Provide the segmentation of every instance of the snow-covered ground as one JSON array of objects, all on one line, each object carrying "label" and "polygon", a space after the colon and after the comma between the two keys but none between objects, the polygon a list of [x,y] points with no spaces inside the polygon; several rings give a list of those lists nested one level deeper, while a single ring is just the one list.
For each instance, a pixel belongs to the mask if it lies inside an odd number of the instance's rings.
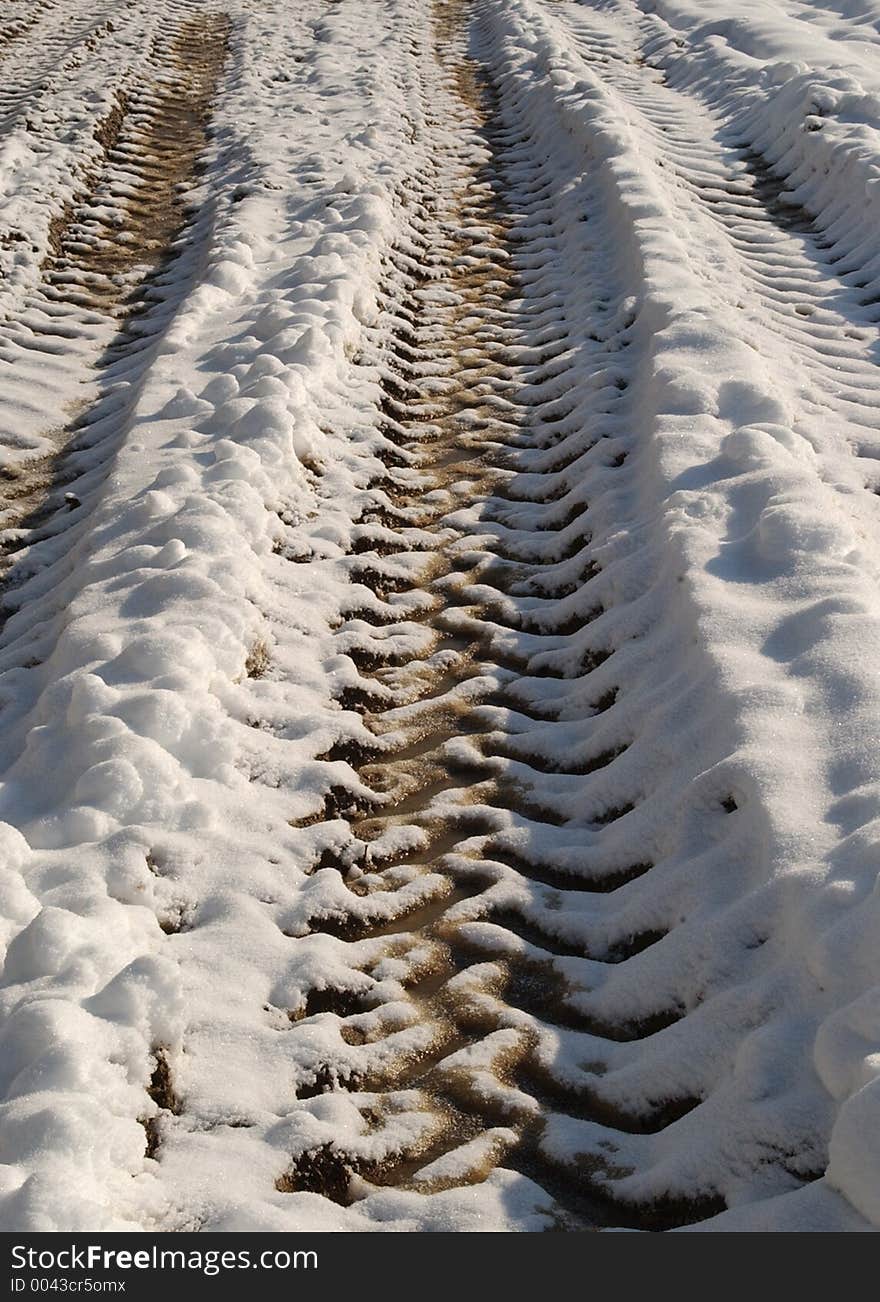
[{"label": "snow-covered ground", "polygon": [[7,1230],[541,1230],[555,1228],[865,1231],[880,1225],[880,405],[880,1],[662,0],[229,0],[7,0],[0,4],[0,584],[0,889],[4,962],[0,996],[0,1228]]}]

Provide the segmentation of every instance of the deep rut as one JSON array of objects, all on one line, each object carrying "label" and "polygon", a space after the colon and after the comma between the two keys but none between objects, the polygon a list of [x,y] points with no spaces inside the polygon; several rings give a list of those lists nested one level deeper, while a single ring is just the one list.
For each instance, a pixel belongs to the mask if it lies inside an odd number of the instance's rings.
[{"label": "deep rut", "polygon": [[[350,574],[358,595],[337,638],[361,675],[342,703],[359,710],[375,744],[340,747],[325,758],[350,762],[358,781],[334,790],[322,816],[348,824],[315,868],[345,884],[319,891],[311,927],[355,946],[370,941],[367,965],[353,949],[350,964],[370,978],[356,989],[316,988],[290,1018],[299,1026],[315,1016],[338,1019],[339,1054],[316,1065],[299,1098],[346,1090],[370,1126],[362,1149],[330,1142],[300,1154],[276,1184],[282,1192],[312,1191],[347,1205],[378,1184],[429,1192],[481,1181],[497,1165],[520,1172],[549,1193],[560,1229],[611,1224],[663,1229],[711,1215],[725,1205],[714,1193],[672,1194],[638,1203],[615,1196],[608,1181],[626,1173],[613,1159],[562,1155],[545,1142],[548,1122],[575,1118],[634,1135],[658,1132],[696,1107],[699,1097],[657,1098],[650,1107],[624,1107],[601,1093],[603,1044],[642,1040],[678,1020],[684,1010],[670,1005],[642,1018],[603,1018],[579,1008],[578,994],[604,966],[622,964],[661,940],[666,929],[626,927],[591,953],[576,922],[580,899],[604,898],[650,872],[651,864],[623,858],[597,879],[544,852],[576,807],[594,805],[585,839],[626,817],[633,805],[589,798],[589,782],[626,752],[629,738],[572,746],[567,718],[599,719],[617,700],[612,647],[584,635],[605,609],[588,588],[601,570],[591,547],[588,505],[572,465],[589,484],[590,457],[610,488],[627,455],[600,427],[627,387],[602,338],[575,338],[541,272],[558,253],[548,210],[554,195],[519,133],[507,123],[485,68],[463,51],[465,5],[436,5],[437,49],[474,162],[470,176],[447,147],[408,202],[413,245],[398,249],[388,269],[384,326],[393,343],[374,359],[383,374],[387,474],[378,485],[382,503],[364,516]],[[573,453],[562,447],[574,405],[565,373],[586,345],[599,419]],[[410,1140],[382,1139],[388,1123],[406,1113]],[[391,973],[407,1000],[386,1002],[380,983]],[[541,853],[517,852],[503,834],[513,828]]]}]

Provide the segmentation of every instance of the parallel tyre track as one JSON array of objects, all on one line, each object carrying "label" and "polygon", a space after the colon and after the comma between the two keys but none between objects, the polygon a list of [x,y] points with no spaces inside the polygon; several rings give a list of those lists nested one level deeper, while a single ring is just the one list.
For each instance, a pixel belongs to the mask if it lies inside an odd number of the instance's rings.
[{"label": "parallel tyre track", "polygon": [[61,395],[79,383],[89,395],[31,441],[22,438],[15,459],[8,459],[0,489],[0,555],[2,559],[2,620],[28,602],[27,580],[55,562],[59,536],[84,525],[92,492],[100,485],[125,426],[125,414],[136,397],[144,356],[185,292],[190,277],[183,265],[196,237],[200,214],[190,208],[186,192],[195,180],[212,98],[226,57],[230,23],[223,15],[185,17],[159,40],[153,53],[154,80],[117,93],[115,106],[96,130],[100,158],[80,177],[80,193],[50,225],[50,247],[42,265],[42,281],[3,325],[0,361],[21,382],[38,385],[45,411],[51,411],[55,388]]},{"label": "parallel tyre track", "polygon": [[[589,1011],[581,996],[604,970],[621,969],[664,939],[667,926],[639,922],[631,891],[652,874],[624,831],[634,805],[605,794],[634,739],[630,723],[614,724],[628,675],[601,617],[613,611],[592,529],[613,519],[627,457],[622,409],[628,382],[619,361],[632,320],[624,305],[614,310],[601,270],[584,290],[599,306],[594,336],[580,339],[566,321],[556,278],[559,265],[589,266],[554,213],[554,181],[509,111],[503,116],[487,72],[462,52],[461,5],[437,5],[438,48],[458,99],[461,137],[478,141],[472,178],[441,154],[425,189],[411,196],[413,246],[398,250],[390,269],[385,321],[394,342],[384,357],[387,466],[384,507],[364,519],[350,576],[373,595],[337,633],[361,677],[342,703],[359,710],[376,740],[374,749],[347,746],[325,757],[353,764],[358,782],[334,790],[323,817],[349,825],[314,869],[340,884],[316,889],[312,929],[353,947],[348,965],[366,976],[350,988],[318,988],[290,1016],[306,1035],[313,1018],[335,1021],[340,1042],[332,1057],[317,1060],[297,1091],[301,1100],[343,1089],[370,1125],[364,1144],[328,1141],[298,1154],[276,1184],[280,1192],[315,1192],[347,1205],[379,1185],[430,1192],[481,1181],[496,1165],[517,1171],[551,1196],[559,1228],[614,1224],[665,1230],[723,1210],[724,1199],[706,1187],[663,1191],[641,1201],[615,1193],[613,1181],[628,1172],[614,1157],[614,1136],[656,1134],[700,1105],[700,1093],[644,1089],[642,1102],[623,1103],[601,1084],[616,1045],[639,1046],[681,1019],[687,1010],[649,992],[642,1013]],[[551,1131],[571,1121],[596,1127],[605,1139],[590,1157],[554,1143]],[[584,930],[580,902],[595,902],[606,923]],[[407,999],[387,1001],[382,980],[392,973]],[[584,871],[579,844],[606,866]],[[410,1116],[410,1142],[399,1143],[402,1114]]]}]

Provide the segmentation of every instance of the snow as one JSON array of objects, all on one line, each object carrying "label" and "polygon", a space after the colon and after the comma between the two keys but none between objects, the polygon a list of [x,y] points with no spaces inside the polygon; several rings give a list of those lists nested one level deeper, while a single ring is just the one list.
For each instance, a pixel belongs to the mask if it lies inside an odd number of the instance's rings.
[{"label": "snow", "polygon": [[[342,689],[369,686],[354,658],[378,646],[416,664],[384,678],[388,751],[420,715],[404,686],[453,660],[422,621],[425,554],[441,536],[411,527],[406,550],[373,561],[401,583],[386,627],[365,618],[384,604],[358,576],[364,511],[386,505],[382,379],[397,255],[423,260],[406,194],[434,162],[451,192],[486,156],[435,59],[428,3],[303,5],[234,3],[230,59],[218,91],[203,170],[186,196],[192,219],[138,329],[143,345],[107,360],[115,320],[74,302],[49,313],[40,280],[51,227],[99,157],[94,132],[121,90],[147,76],[170,5],[75,5],[62,41],[49,8],[5,50],[0,157],[5,229],[28,237],[0,243],[0,433],[7,465],[34,465],[78,410],[75,499],[16,560],[0,647],[1,1227],[7,1230],[540,1231],[554,1224],[551,1195],[504,1162],[535,1102],[497,1066],[531,1042],[541,1067],[626,1120],[688,1098],[698,1103],[671,1124],[643,1130],[551,1111],[540,1143],[546,1157],[597,1166],[624,1201],[721,1194],[727,1207],[688,1230],[864,1231],[880,1224],[880,961],[878,957],[880,434],[876,364],[880,285],[880,4],[691,0],[482,0],[471,43],[496,85],[519,236],[508,248],[523,285],[505,329],[519,409],[542,404],[558,414],[554,447],[517,446],[508,498],[446,486],[445,540],[474,571],[465,596],[485,608],[486,670],[447,692],[455,709],[473,699],[485,732],[448,740],[447,759],[512,777],[533,804],[518,812],[471,793],[484,829],[469,840],[459,795],[435,795],[431,814],[466,829],[445,866],[458,884],[479,864],[483,885],[444,915],[479,958],[449,984],[497,1028],[441,1063],[506,1117],[432,1161],[408,1190],[354,1180],[350,1207],[276,1184],[298,1157],[335,1144],[366,1165],[426,1144],[439,1123],[418,1089],[307,1092],[330,1062],[338,1083],[426,1050],[436,1034],[406,990],[425,950],[312,931],[315,918],[391,922],[449,892],[447,875],[400,864],[394,888],[356,896],[346,883],[364,874],[345,818],[320,815],[331,791],[370,792],[333,746],[375,741]],[[504,1001],[504,960],[546,961],[584,1025],[562,1029]],[[517,860],[599,883],[645,863],[654,867],[606,893],[537,885]],[[369,996],[350,1044],[335,1011],[307,1011],[314,991]],[[182,1109],[161,1108],[147,1090],[160,1051],[171,1064]],[[549,532],[547,521],[587,502],[594,576],[584,580],[583,521]],[[442,282],[419,291],[428,329],[460,301]],[[404,819],[380,843],[416,858],[426,834]],[[558,954],[492,920],[511,913],[562,947]],[[606,1037],[673,1009],[684,1014],[653,1035]],[[568,349],[545,361],[541,331],[565,321]],[[468,228],[469,257],[495,255],[492,231]],[[144,1156],[145,1119],[160,1128],[161,1161]],[[488,686],[509,688],[522,710],[481,700]],[[440,364],[423,375],[426,401],[449,382]],[[648,932],[664,938],[619,963],[615,954]],[[501,594],[490,566],[522,564]],[[87,59],[77,43],[113,15]],[[350,873],[311,871],[329,851]],[[454,607],[448,625],[466,632],[473,615]]]}]

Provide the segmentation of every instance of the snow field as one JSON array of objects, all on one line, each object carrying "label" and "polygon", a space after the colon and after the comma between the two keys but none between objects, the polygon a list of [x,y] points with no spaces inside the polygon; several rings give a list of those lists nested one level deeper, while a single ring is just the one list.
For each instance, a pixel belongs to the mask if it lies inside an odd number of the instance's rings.
[{"label": "snow field", "polygon": [[739,2],[718,18],[687,0],[381,6],[365,25],[361,5],[227,6],[232,28],[198,176],[185,177],[179,231],[168,229],[151,279],[136,259],[107,273],[108,230],[140,230],[139,154],[160,109],[176,32],[210,5],[146,5],[3,10],[0,155],[5,190],[0,432],[34,509],[10,507],[0,668],[3,934],[0,1223],[13,1230],[528,1230],[598,1224],[639,1228],[866,1230],[877,1224],[875,919],[877,520],[874,8]]}]

